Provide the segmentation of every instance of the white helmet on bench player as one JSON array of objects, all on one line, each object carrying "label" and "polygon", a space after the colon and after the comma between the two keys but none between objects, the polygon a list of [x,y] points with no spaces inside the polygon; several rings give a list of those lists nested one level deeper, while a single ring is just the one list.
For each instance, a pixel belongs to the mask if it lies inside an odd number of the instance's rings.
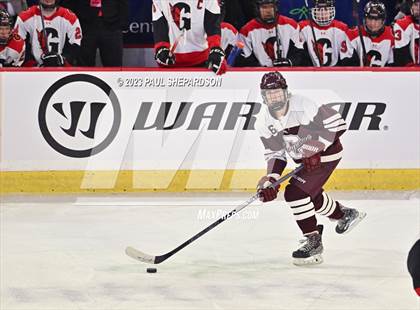
[{"label": "white helmet on bench player", "polygon": [[322,27],[330,25],[335,18],[336,11],[335,6],[335,1],[333,0],[315,0],[315,6],[311,10],[312,17],[316,24],[317,24]]}]

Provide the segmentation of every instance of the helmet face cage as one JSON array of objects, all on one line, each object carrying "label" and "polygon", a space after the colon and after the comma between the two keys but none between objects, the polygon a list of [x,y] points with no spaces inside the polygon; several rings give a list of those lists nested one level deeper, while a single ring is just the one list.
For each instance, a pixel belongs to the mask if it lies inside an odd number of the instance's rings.
[{"label": "helmet face cage", "polygon": [[288,102],[290,97],[290,95],[287,89],[277,88],[279,89],[263,89],[261,90],[261,94],[265,104],[267,105],[270,110],[275,111],[281,110]]},{"label": "helmet face cage", "polygon": [[274,71],[276,72],[269,72],[263,75],[260,85],[261,93],[264,103],[268,106],[271,111],[277,111],[281,109],[288,103],[290,96],[288,92],[288,86],[286,80],[280,72]]},{"label": "helmet face cage", "polygon": [[[277,0],[259,0],[256,2],[257,14],[257,19],[263,23],[267,24],[271,24],[275,23],[277,15]],[[264,19],[261,14],[261,10],[260,9],[262,5],[267,5],[265,4],[269,4],[273,5],[274,12],[272,17],[267,19],[267,18]]]},{"label": "helmet face cage", "polygon": [[333,0],[315,0],[315,2],[314,6],[311,10],[311,14],[312,18],[315,22],[317,24],[322,27],[330,25],[335,18],[336,12],[335,5],[335,1]]},{"label": "helmet face cage", "polygon": [[[385,6],[382,2],[374,0],[376,1],[369,1],[366,5],[364,9],[364,26],[367,33],[372,36],[378,36],[383,33],[383,32],[385,28],[386,12],[386,8]],[[379,29],[375,30],[370,29],[367,24],[367,19],[377,20],[381,20],[381,26]]]},{"label": "helmet face cage", "polygon": [[311,14],[314,21],[320,26],[326,26],[330,25],[335,18],[336,12],[336,10],[334,6],[331,6],[327,7],[315,7],[311,9]]},{"label": "helmet face cage", "polygon": [[7,11],[3,10],[0,10],[0,45],[5,45],[8,43],[12,30],[12,24],[10,16]]}]

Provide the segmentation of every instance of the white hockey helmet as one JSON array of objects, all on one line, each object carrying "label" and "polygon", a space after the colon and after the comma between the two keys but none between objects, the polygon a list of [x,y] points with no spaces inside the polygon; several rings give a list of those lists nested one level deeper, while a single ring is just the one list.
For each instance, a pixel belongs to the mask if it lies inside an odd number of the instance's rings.
[{"label": "white hockey helmet", "polygon": [[330,25],[335,18],[336,12],[335,5],[335,1],[333,0],[315,0],[315,5],[311,10],[312,19],[316,22],[315,23],[322,27]]}]

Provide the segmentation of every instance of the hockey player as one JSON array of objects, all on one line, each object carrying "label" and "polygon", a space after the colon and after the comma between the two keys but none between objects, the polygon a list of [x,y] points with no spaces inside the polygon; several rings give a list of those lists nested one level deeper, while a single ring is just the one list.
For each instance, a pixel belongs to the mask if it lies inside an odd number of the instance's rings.
[{"label": "hockey player", "polygon": [[69,10],[59,6],[57,0],[40,0],[38,6],[33,6],[19,14],[15,26],[16,30],[22,38],[29,38],[33,60],[26,64],[28,67],[31,63],[34,65],[49,67],[71,65],[75,65],[79,54],[82,35],[80,24],[76,15]]},{"label": "hockey player", "polygon": [[420,0],[409,0],[411,8],[411,15],[406,16],[403,18],[396,21],[394,25],[395,47],[395,65],[400,66],[405,66],[420,65],[420,50],[419,46],[420,34]]},{"label": "hockey player", "polygon": [[208,68],[219,75],[224,73],[227,67],[225,58],[225,54],[221,46],[220,6],[217,0],[210,0],[206,1],[202,0],[154,0],[152,5],[155,47],[155,59],[160,66],[166,67],[175,66],[179,67],[204,66]]},{"label": "hockey player", "polygon": [[24,60],[25,56],[25,41],[17,34],[12,32],[12,21],[10,16],[8,12],[4,10],[0,10],[0,67],[16,67],[21,66]]},{"label": "hockey player", "polygon": [[240,31],[240,39],[244,44],[243,52],[236,62],[236,66],[256,66],[271,67],[296,66],[300,65],[304,53],[303,44],[300,40],[299,35],[299,26],[294,20],[278,14],[277,9],[277,0],[257,0],[257,17],[246,24]]},{"label": "hockey player", "polygon": [[381,67],[393,65],[394,59],[394,55],[393,51],[394,47],[394,38],[392,28],[388,26],[385,26],[386,14],[386,6],[380,1],[374,0],[369,2],[365,5],[364,12],[364,26],[361,30],[361,34],[363,38],[364,48],[361,43],[359,32],[357,27],[349,31],[349,37],[353,47],[356,58],[356,65],[376,67]]},{"label": "hockey player", "polygon": [[312,20],[305,20],[299,23],[301,31],[300,35],[309,58],[304,65],[323,66],[328,66],[347,65],[346,61],[349,61],[353,53],[353,49],[347,34],[348,26],[344,23],[335,19],[335,0],[315,0],[315,5],[310,11]]},{"label": "hockey player", "polygon": [[286,165],[286,153],[296,162],[303,164],[304,168],[286,186],[284,196],[294,215],[296,221],[306,239],[300,248],[292,253],[295,265],[320,264],[323,260],[321,255],[323,251],[322,237],[317,225],[316,213],[337,221],[336,232],[340,234],[346,233],[362,220],[366,214],[355,209],[345,207],[336,201],[323,190],[324,185],[340,161],[343,149],[339,137],[346,131],[346,125],[340,114],[331,108],[324,105],[319,105],[305,97],[289,93],[285,78],[278,72],[270,72],[263,75],[260,87],[264,103],[257,120],[256,126],[265,149],[265,158],[267,162],[267,175],[260,179],[257,189],[263,202],[267,202],[276,199],[279,187],[274,188],[270,186],[279,179]]}]

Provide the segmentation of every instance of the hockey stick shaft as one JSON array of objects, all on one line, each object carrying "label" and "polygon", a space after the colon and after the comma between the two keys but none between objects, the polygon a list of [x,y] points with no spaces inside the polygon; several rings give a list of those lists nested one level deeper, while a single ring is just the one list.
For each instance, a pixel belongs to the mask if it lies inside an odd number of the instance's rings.
[{"label": "hockey stick shaft", "polygon": [[[139,251],[131,247],[126,247],[126,254],[131,257],[137,260],[148,263],[154,264],[158,264],[166,260],[202,236],[245,208],[260,197],[259,193],[256,193],[246,201],[210,225],[168,253],[162,255],[156,256],[149,255]],[[295,176],[299,171],[303,169],[303,166],[299,166],[291,172],[287,174],[282,177],[277,181],[270,186],[274,188],[283,182],[291,177]]]},{"label": "hockey stick shaft", "polygon": [[170,49],[170,55],[173,55],[182,38],[185,36],[186,30],[184,29],[180,35],[176,38],[171,48]]},{"label": "hockey stick shaft", "polygon": [[357,27],[358,31],[358,33],[362,48],[362,65],[364,66],[368,66],[367,61],[367,55],[366,48],[362,32],[362,28],[361,27],[359,9],[360,11],[360,0],[353,0],[354,7],[353,10],[354,17],[356,20]]},{"label": "hockey stick shaft", "polygon": [[276,53],[277,60],[280,60],[282,57],[281,43],[280,36],[278,28],[278,23],[276,19],[275,29],[276,33],[276,42],[277,46]]},{"label": "hockey stick shaft", "polygon": [[[312,16],[311,11],[308,4],[308,0],[305,0],[305,4],[308,11],[309,17],[308,17],[311,29],[312,34],[314,41],[314,50],[319,63],[319,66],[322,67],[323,65],[322,60],[321,62],[320,52],[318,48],[318,45],[313,23],[314,23]],[[310,47],[308,41],[308,53]]]},{"label": "hockey stick shaft", "polygon": [[[42,27],[42,34],[45,41],[45,47],[43,49],[45,54],[49,53],[49,49],[48,38],[46,30],[44,17],[42,7],[40,3],[39,7],[40,11],[40,15]],[[42,46],[42,41],[41,44]]]}]

